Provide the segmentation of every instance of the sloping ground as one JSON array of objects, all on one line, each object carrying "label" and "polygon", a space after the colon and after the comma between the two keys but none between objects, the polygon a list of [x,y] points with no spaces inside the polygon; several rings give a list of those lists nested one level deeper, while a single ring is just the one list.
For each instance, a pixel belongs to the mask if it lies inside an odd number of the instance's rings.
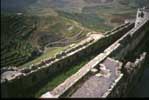
[{"label": "sloping ground", "polygon": [[[50,43],[59,41],[62,42],[59,40],[63,40],[63,42],[69,40],[71,41],[70,37],[73,39],[77,40],[81,38],[82,36],[83,38],[88,31],[89,33],[89,30],[84,28],[85,27],[83,27],[78,23],[72,20],[70,20],[66,18],[59,16],[48,16],[46,17],[41,17],[39,18],[37,23],[38,23],[37,27],[38,27],[37,29],[32,35],[31,39],[36,40],[34,41],[37,45],[38,44],[41,46],[45,46]],[[75,36],[80,33],[81,31],[80,37],[76,38],[72,38],[74,36]],[[37,40],[37,37],[41,37],[39,38]]]},{"label": "sloping ground", "polygon": [[32,32],[36,29],[36,25],[35,22],[34,17],[30,17],[30,18],[26,16],[22,16],[12,15],[6,14],[8,15],[2,15],[1,18],[1,51],[1,67],[10,66],[17,66],[17,65],[25,63],[28,60],[35,54],[37,53],[35,48],[32,46],[28,40],[28,38]]},{"label": "sloping ground", "polygon": [[131,19],[135,18],[135,13],[137,9],[137,8],[132,7],[128,5],[124,5],[119,3],[120,2],[116,2],[119,0],[116,1],[106,5],[99,5],[88,7],[84,7],[82,11],[84,13],[92,14],[93,16],[93,14],[105,20],[106,21],[102,22],[101,26],[105,25],[105,27],[108,26],[116,26],[125,22],[123,21],[126,19]]},{"label": "sloping ground", "polygon": [[[38,50],[44,50],[45,47],[52,47],[54,46],[59,47],[63,47],[69,44],[78,42],[85,37],[85,34],[92,30],[96,31],[103,32],[107,31],[120,24],[124,22],[125,19],[130,18],[134,18],[134,13],[137,7],[144,5],[149,5],[148,1],[142,0],[141,1],[137,0],[91,0],[93,1],[87,0],[30,0],[22,1],[24,0],[19,1],[15,0],[2,0],[2,11],[23,12],[26,14],[32,16],[16,16],[12,18],[1,17],[2,21],[1,25],[2,31],[1,30],[2,36],[2,44],[1,48],[2,52],[1,54],[3,57],[1,58],[2,62],[1,66],[18,66],[35,57],[39,54]],[[19,36],[26,33],[25,39]],[[9,20],[3,20],[7,18]],[[12,46],[8,46],[8,44]]]},{"label": "sloping ground", "polygon": [[[2,20],[1,25],[1,62],[2,60],[1,65],[2,67],[9,66],[18,66],[35,58],[41,54],[41,50],[45,50],[44,49],[46,46],[51,47],[62,47],[66,46],[71,43],[80,41],[89,31],[90,30],[86,29],[76,22],[59,16],[51,16],[43,17],[31,16],[19,13],[18,14],[6,13],[2,13],[1,20]],[[51,43],[55,43],[56,41],[57,45],[50,45]],[[60,50],[56,50],[54,51],[58,51]],[[52,53],[51,49],[49,52],[51,51]]]},{"label": "sloping ground", "polygon": [[104,32],[113,28],[112,26],[104,24],[106,21],[107,20],[99,16],[95,13],[69,13],[61,11],[59,11],[59,14],[66,17],[66,18],[74,20],[80,23],[84,26],[92,30],[99,31],[100,32]]}]

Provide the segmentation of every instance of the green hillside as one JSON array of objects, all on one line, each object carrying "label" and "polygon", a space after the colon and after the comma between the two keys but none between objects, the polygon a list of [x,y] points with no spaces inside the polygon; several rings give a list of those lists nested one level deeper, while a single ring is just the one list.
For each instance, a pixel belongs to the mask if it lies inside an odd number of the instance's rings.
[{"label": "green hillside", "polygon": [[[88,32],[95,31],[99,32],[103,32],[108,31],[117,26],[123,23],[125,19],[131,19],[135,18],[137,9],[139,7],[145,6],[149,6],[149,0],[30,0],[24,0],[17,2],[17,0],[2,0],[1,15],[1,67],[10,66],[20,66],[28,62],[30,62],[26,65],[32,64],[32,62],[37,62],[49,56],[46,55],[52,56],[70,44],[78,42],[84,38]],[[15,6],[19,4],[21,6]],[[37,58],[37,60],[34,59]]]},{"label": "green hillside", "polygon": [[1,17],[1,65],[2,67],[7,66],[16,66],[24,63],[28,60],[32,58],[33,58],[34,54],[36,51],[36,49],[28,42],[28,38],[36,28],[36,22],[34,17],[20,16],[9,14],[2,14]]},{"label": "green hillside", "polygon": [[[1,67],[10,66],[19,66],[29,61],[38,57],[44,51],[45,47],[50,48],[56,47],[63,47],[76,42],[80,41],[89,31],[89,30],[83,27],[78,23],[72,20],[59,16],[33,16],[22,14],[23,15],[8,13],[2,13],[1,20],[1,47]],[[56,48],[54,52],[58,51],[60,51]],[[48,52],[52,52],[54,51],[50,49]],[[52,43],[54,43],[57,45],[52,45]]]}]

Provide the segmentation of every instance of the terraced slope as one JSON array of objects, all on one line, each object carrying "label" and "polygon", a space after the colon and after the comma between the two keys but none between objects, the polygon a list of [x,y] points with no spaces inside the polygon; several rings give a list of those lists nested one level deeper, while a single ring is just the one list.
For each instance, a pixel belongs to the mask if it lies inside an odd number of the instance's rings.
[{"label": "terraced slope", "polygon": [[[78,42],[85,37],[88,32],[93,31],[104,32],[110,30],[114,27],[119,25],[124,22],[125,19],[131,19],[135,17],[135,13],[138,7],[142,7],[144,5],[149,6],[149,0],[1,0],[1,9],[2,13],[1,20],[1,52],[1,67],[8,66],[19,66],[39,56],[40,56],[38,59],[43,59],[47,53],[50,56],[58,52],[66,46],[72,43]],[[40,55],[44,51],[45,53],[41,56]]]},{"label": "terraced slope", "polygon": [[1,51],[1,66],[7,66],[11,65],[15,66],[23,63],[30,59],[34,54],[36,51],[36,50],[27,40],[28,38],[31,34],[36,28],[36,23],[33,16],[29,18],[26,16],[22,16],[12,15],[6,14],[8,15],[2,15],[1,18]]},{"label": "terraced slope", "polygon": [[[83,27],[78,23],[72,20],[67,19],[63,17],[57,16],[32,16],[19,13],[17,14],[2,13],[1,20],[2,20],[1,25],[1,62],[2,60],[1,65],[2,67],[9,66],[18,66],[31,60],[35,58],[41,54],[45,49],[45,48],[62,47],[66,46],[72,43],[79,42],[89,31],[89,30]],[[56,51],[53,52],[55,52],[59,51],[58,48],[55,48]],[[50,50],[46,52],[52,52],[51,48]]]}]

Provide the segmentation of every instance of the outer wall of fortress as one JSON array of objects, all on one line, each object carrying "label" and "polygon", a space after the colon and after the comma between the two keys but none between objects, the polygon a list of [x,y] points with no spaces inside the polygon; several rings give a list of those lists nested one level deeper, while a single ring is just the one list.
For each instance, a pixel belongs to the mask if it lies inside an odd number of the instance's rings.
[{"label": "outer wall of fortress", "polygon": [[[86,48],[72,55],[68,56],[65,57],[65,59],[61,59],[58,61],[52,64],[48,67],[43,68],[39,68],[39,69],[29,74],[24,75],[9,81],[7,81],[3,83],[1,83],[2,96],[6,97],[8,96],[13,97],[17,96],[18,97],[24,95],[24,94],[18,94],[21,90],[22,92],[23,93],[25,91],[30,90],[30,88],[36,88],[39,84],[43,82],[43,80],[47,80],[48,79],[55,75],[55,74],[60,72],[65,66],[71,66],[72,63],[78,61],[79,59],[79,57],[85,57],[86,55],[90,55],[94,53],[95,52],[103,52],[100,50],[103,50],[111,44],[117,40],[134,27],[134,23],[128,24],[128,23],[120,27],[106,35],[102,38],[95,42],[94,42],[86,47]],[[112,57],[114,57],[118,59],[123,59],[123,56],[132,51],[140,41],[144,38],[145,34],[144,30],[145,30],[148,28],[149,22],[148,22],[144,24],[136,31],[130,33],[133,34],[133,37],[129,37],[131,36],[129,35],[121,39],[119,43],[121,43],[121,46],[120,46],[109,55]],[[118,96],[122,95],[116,92],[116,91],[120,91],[124,86],[123,84],[125,80],[130,81],[130,79],[126,78],[122,78],[117,85],[113,90],[109,96]],[[136,67],[136,69],[134,69],[137,73],[139,72]],[[133,76],[137,77],[136,74],[130,74]],[[138,65],[136,66],[141,66],[139,65]],[[120,53],[117,53],[118,52]],[[140,62],[141,64],[141,61]]]}]

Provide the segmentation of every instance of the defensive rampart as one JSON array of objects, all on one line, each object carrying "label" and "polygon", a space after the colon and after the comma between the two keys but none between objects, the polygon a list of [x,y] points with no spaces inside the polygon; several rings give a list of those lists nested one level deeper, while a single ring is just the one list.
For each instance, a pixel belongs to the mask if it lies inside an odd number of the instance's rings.
[{"label": "defensive rampart", "polygon": [[[53,91],[47,92],[48,95],[49,93],[51,97],[64,97],[68,95],[70,96],[74,94],[72,92],[70,95],[70,91],[74,90],[75,87],[77,87],[76,83],[80,83],[80,82],[83,78],[83,77],[87,76],[92,68],[94,68],[98,67],[100,63],[101,63],[108,57],[110,57],[117,60],[124,60],[124,59],[128,54],[132,52],[141,41],[147,33],[148,28],[149,24],[149,20],[145,20],[137,27],[135,27],[121,37],[115,42],[106,49],[87,64],[76,73],[66,80],[61,84],[54,89]],[[101,95],[101,97],[108,97],[110,93],[109,92],[107,96],[105,91],[105,95]],[[122,77],[124,76],[120,76],[116,84],[118,84]],[[145,60],[143,60],[137,65],[136,63],[136,67],[139,66],[141,66],[141,62]],[[122,72],[122,73],[125,77],[125,73]],[[121,96],[120,93],[119,91],[119,96]],[[143,59],[145,59],[145,54],[144,57]],[[110,91],[114,91],[112,90],[110,89]],[[115,94],[115,93],[116,92],[112,93]],[[41,96],[44,97],[44,96],[45,95]],[[76,95],[75,95],[76,97],[78,96]],[[83,94],[82,97],[84,97]],[[128,77],[127,74],[126,76]],[[107,92],[109,91],[108,89]],[[83,91],[86,92],[88,91]],[[76,92],[75,94],[77,94]]]},{"label": "defensive rampart", "polygon": [[24,91],[30,90],[30,88],[34,88],[45,80],[49,79],[52,75],[53,78],[55,74],[61,72],[61,70],[63,70],[65,66],[71,66],[71,64],[79,60],[79,58],[84,57],[88,56],[86,55],[91,55],[96,52],[99,53],[123,35],[133,28],[134,24],[135,23],[126,23],[128,24],[124,24],[107,33],[106,35],[99,39],[95,41],[94,40],[90,40],[87,42],[83,44],[81,44],[77,46],[64,51],[59,54],[56,55],[55,58],[50,58],[43,62],[36,65],[31,66],[31,67],[20,69],[13,69],[13,68],[6,71],[2,70],[1,69],[1,73],[6,73],[4,72],[10,71],[12,74],[6,77],[2,78],[1,83],[2,91],[3,89],[2,96],[7,97],[18,97],[24,95]]}]

